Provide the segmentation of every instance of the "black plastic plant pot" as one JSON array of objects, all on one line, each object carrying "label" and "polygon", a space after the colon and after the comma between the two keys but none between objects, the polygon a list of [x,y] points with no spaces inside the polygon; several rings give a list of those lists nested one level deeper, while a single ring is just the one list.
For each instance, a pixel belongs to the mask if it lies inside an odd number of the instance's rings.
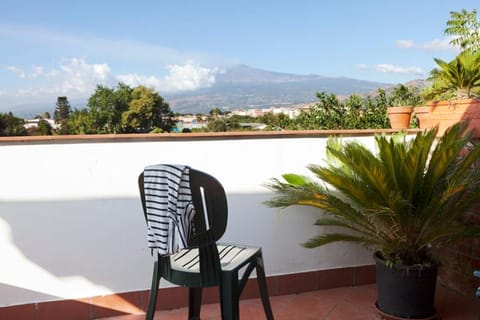
[{"label": "black plastic plant pot", "polygon": [[425,267],[420,266],[402,267],[400,268],[395,266],[391,267],[387,266],[385,261],[376,252],[374,256],[376,263],[376,279],[378,299],[377,302],[377,308],[382,312],[389,315],[405,319],[430,319],[434,317],[436,313],[434,304],[437,274],[437,266]]}]

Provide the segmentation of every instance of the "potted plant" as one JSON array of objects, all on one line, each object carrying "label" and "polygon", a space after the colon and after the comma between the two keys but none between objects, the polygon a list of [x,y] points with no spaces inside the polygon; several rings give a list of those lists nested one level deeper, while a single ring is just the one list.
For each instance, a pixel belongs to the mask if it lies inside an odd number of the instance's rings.
[{"label": "potted plant", "polygon": [[480,93],[480,24],[477,20],[476,11],[469,12],[464,9],[460,12],[451,12],[451,19],[447,23],[446,34],[454,37],[450,44],[459,46],[464,50],[451,61],[447,62],[437,58],[434,59],[439,68],[432,69],[429,79],[433,84],[424,90],[425,99],[430,101],[426,107],[416,108],[414,111],[419,119],[419,128],[428,128],[439,125],[439,136],[450,126],[459,121],[471,118],[470,129],[475,129],[474,136],[480,137],[480,100],[476,99]]},{"label": "potted plant", "polygon": [[387,113],[390,121],[390,125],[392,129],[407,129],[410,125],[412,112],[414,107],[421,105],[422,101],[420,95],[416,93],[417,89],[412,87],[408,87],[402,84],[397,85],[399,86],[394,87],[389,97],[389,101],[390,107],[387,107]]},{"label": "potted plant", "polygon": [[426,125],[420,118],[420,128],[426,128],[438,125],[440,136],[450,126],[457,122],[468,119],[473,119],[470,123],[470,129],[475,129],[475,137],[480,136],[480,99],[476,99],[480,91],[480,51],[464,51],[450,62],[446,62],[440,59],[434,58],[439,68],[431,71],[429,79],[432,81],[432,85],[425,89],[424,95],[427,100],[432,100],[427,105],[427,109],[415,109],[416,113],[428,113]]},{"label": "potted plant", "polygon": [[480,173],[473,165],[480,157],[480,145],[476,145],[468,154],[460,157],[470,138],[467,120],[450,128],[437,142],[435,129],[420,132],[412,139],[379,136],[375,137],[378,153],[374,153],[357,142],[337,143],[331,139],[328,144],[326,165],[309,165],[308,169],[320,180],[296,174],[284,174],[282,179],[274,179],[266,186],[276,193],[265,205],[281,208],[297,205],[303,205],[318,208],[320,215],[314,224],[325,227],[334,227],[333,232],[323,233],[303,244],[310,249],[339,241],[359,242],[373,251],[377,266],[377,288],[378,294],[377,307],[381,313],[407,319],[429,319],[435,316],[434,298],[437,269],[437,262],[432,254],[434,249],[456,239],[472,237],[479,230],[472,224],[466,223],[465,213],[480,201]]}]

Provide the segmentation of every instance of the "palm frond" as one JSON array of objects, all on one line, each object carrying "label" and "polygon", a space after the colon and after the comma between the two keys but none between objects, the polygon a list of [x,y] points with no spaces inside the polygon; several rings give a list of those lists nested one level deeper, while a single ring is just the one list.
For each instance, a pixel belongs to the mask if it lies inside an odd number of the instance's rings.
[{"label": "palm frond", "polygon": [[460,157],[471,136],[467,129],[468,121],[448,129],[440,139],[436,140],[437,129],[417,133],[413,139],[394,139],[384,136],[375,137],[378,152],[375,154],[357,142],[348,142],[341,145],[327,144],[328,157],[326,165],[309,165],[308,169],[320,180],[294,174],[283,175],[283,181],[274,178],[268,186],[275,193],[274,197],[264,203],[273,207],[287,207],[293,205],[306,205],[321,209],[322,215],[314,223],[319,226],[341,228],[344,232],[322,234],[306,242],[306,247],[315,247],[338,241],[351,241],[358,242],[382,252],[385,257],[398,261],[420,263],[429,257],[428,250],[452,239],[472,236],[480,233],[480,228],[475,228],[464,221],[464,214],[480,201],[480,171],[477,165],[480,155],[480,143],[473,147],[466,156]]},{"label": "palm frond", "polygon": [[433,91],[426,95],[434,97],[450,91],[456,92],[457,97],[463,97],[468,98],[472,97],[472,91],[480,82],[480,50],[465,50],[451,61],[447,62],[437,58],[433,58],[440,68],[438,69],[433,69],[430,73],[429,80],[433,81],[432,90]]},{"label": "palm frond", "polygon": [[310,239],[302,245],[308,248],[314,248],[322,246],[327,244],[341,241],[361,243],[369,247],[377,244],[375,240],[360,236],[357,236],[339,233],[326,233],[328,234],[323,234],[316,237]]}]

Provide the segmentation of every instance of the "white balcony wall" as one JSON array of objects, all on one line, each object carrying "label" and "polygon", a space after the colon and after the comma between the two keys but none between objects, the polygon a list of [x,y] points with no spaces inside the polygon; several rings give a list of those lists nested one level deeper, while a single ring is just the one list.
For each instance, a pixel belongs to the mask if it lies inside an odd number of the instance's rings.
[{"label": "white balcony wall", "polygon": [[[152,261],[146,242],[146,231],[137,189],[137,177],[146,165],[160,163],[186,164],[209,173],[218,178],[226,189],[229,206],[229,221],[224,241],[262,246],[268,275],[275,275],[371,264],[371,253],[354,244],[335,244],[316,249],[305,249],[300,244],[323,230],[312,224],[319,213],[309,208],[301,207],[279,210],[268,208],[261,203],[272,195],[263,185],[272,178],[288,172],[307,173],[306,165],[321,162],[325,157],[326,137],[309,138],[206,139],[171,141],[137,141],[133,140],[76,142],[60,141],[37,143],[14,143],[4,142],[0,144],[0,306],[69,298],[77,298],[148,289],[150,284]],[[373,136],[355,138],[373,148]]]}]

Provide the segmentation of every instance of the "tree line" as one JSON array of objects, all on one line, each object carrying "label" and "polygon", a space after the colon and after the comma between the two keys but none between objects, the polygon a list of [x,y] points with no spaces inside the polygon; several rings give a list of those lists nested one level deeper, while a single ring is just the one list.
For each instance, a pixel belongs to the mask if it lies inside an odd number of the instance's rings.
[{"label": "tree line", "polygon": [[[98,84],[93,94],[89,97],[86,108],[78,109],[72,109],[67,97],[58,97],[53,115],[55,127],[51,126],[47,120],[51,117],[48,112],[38,116],[38,126],[27,129],[24,125],[24,120],[16,117],[11,113],[0,114],[0,136],[71,134],[96,134],[162,132],[171,132],[175,126],[174,115],[169,105],[159,93],[150,88],[143,86],[131,87],[120,82],[116,87],[111,88]],[[307,110],[302,110],[298,116],[294,118],[282,113],[275,114],[269,113],[257,118],[245,116],[232,115],[217,108],[210,110],[206,127],[194,131],[209,131],[214,132],[248,130],[242,127],[240,123],[251,122],[263,123],[267,126],[265,130],[317,130],[340,129],[373,129],[390,128],[386,110],[389,105],[419,105],[422,101],[418,89],[400,84],[388,92],[380,88],[375,95],[363,97],[356,94],[351,95],[346,99],[341,99],[333,93],[319,92],[315,95],[319,101]]]},{"label": "tree line", "polygon": [[48,112],[36,117],[39,121],[37,127],[33,129],[25,128],[23,119],[14,116],[11,112],[0,114],[0,136],[66,134],[100,134],[123,133],[159,132],[170,132],[175,125],[173,118],[174,115],[169,105],[159,93],[150,88],[143,86],[131,87],[120,82],[114,89],[98,84],[94,93],[89,97],[86,108],[78,109],[72,109],[67,97],[58,97],[53,118],[56,124],[54,129],[47,120],[51,117]]},{"label": "tree line", "polygon": [[[406,105],[417,106],[424,102],[420,90],[416,87],[399,84],[390,90],[380,89],[372,96],[363,97],[355,93],[344,99],[340,99],[335,93],[319,92],[316,95],[318,102],[306,110],[302,110],[296,118],[291,118],[287,115],[282,113],[268,113],[260,117],[255,118],[233,115],[235,116],[212,117],[207,126],[208,131],[240,131],[240,122],[257,122],[267,124],[266,130],[324,130],[347,129],[379,129],[390,128],[387,112],[387,107],[392,106]],[[416,128],[416,121],[413,117],[411,126]]]},{"label": "tree line", "polygon": [[98,85],[95,91],[88,100],[87,107],[83,109],[76,109],[72,111],[67,99],[58,100],[55,112],[55,121],[60,124],[59,134],[96,134],[129,133],[150,132],[154,130],[158,132],[170,132],[174,126],[173,115],[168,103],[156,92],[152,89],[144,86],[139,86],[132,88],[120,82],[116,88],[109,88],[105,86]]}]

